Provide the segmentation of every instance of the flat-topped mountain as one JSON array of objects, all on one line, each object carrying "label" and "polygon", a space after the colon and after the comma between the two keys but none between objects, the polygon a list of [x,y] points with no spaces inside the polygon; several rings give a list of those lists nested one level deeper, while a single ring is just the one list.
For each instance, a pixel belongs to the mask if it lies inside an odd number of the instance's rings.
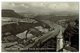
[{"label": "flat-topped mountain", "polygon": [[18,18],[22,18],[24,17],[20,15],[13,10],[7,9],[2,9],[2,17],[11,17]]}]

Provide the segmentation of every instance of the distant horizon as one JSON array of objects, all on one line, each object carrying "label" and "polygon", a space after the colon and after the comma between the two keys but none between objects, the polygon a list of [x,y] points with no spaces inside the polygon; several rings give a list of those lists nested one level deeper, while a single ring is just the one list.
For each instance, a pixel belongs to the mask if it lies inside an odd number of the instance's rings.
[{"label": "distant horizon", "polygon": [[11,9],[3,9],[1,10],[6,10],[13,11],[17,13],[18,13],[22,14],[20,13],[25,14],[31,14],[36,15],[34,14],[39,15],[49,15],[60,16],[69,16],[67,15],[71,16],[69,15],[74,16],[72,15],[76,16],[74,15],[79,15],[79,11],[77,14],[65,13],[60,13],[62,14],[58,13],[54,13],[44,14],[40,14],[34,13],[36,14],[29,12],[16,12],[15,10]]}]

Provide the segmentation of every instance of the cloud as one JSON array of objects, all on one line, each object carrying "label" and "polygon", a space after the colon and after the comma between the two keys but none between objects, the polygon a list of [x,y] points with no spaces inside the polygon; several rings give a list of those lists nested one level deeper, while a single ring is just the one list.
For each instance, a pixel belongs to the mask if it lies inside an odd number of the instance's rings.
[{"label": "cloud", "polygon": [[40,2],[35,3],[37,2],[30,2],[32,3],[28,2],[27,3],[23,2],[25,3],[21,2],[23,3],[17,2],[19,3],[15,2],[3,2],[2,5],[2,9],[14,9],[15,11],[19,11],[23,12],[21,11],[26,12],[31,11],[29,12],[33,11],[31,12],[35,12],[39,13],[37,12],[42,13],[40,12],[44,13],[43,12],[47,13],[45,12],[49,13],[48,12],[61,11],[65,11],[74,12],[78,12],[79,8],[78,10],[79,6],[79,3],[75,2],[70,3],[72,2],[62,2],[64,3],[58,2],[42,2],[44,3]]}]

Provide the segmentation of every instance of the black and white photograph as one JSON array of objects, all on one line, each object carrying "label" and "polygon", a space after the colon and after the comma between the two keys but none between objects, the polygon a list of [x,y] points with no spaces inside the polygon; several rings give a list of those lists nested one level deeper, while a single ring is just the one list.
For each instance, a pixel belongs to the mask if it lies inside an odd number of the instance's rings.
[{"label": "black and white photograph", "polygon": [[79,52],[79,2],[2,2],[1,5],[1,51],[4,52]]}]

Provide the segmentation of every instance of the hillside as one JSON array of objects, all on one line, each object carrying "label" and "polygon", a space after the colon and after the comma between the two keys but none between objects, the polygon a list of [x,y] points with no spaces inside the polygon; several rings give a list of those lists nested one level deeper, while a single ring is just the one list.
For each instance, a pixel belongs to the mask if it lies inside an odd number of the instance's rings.
[{"label": "hillside", "polygon": [[7,9],[2,9],[2,17],[11,17],[18,18],[22,18],[24,17],[20,15],[13,10]]}]

